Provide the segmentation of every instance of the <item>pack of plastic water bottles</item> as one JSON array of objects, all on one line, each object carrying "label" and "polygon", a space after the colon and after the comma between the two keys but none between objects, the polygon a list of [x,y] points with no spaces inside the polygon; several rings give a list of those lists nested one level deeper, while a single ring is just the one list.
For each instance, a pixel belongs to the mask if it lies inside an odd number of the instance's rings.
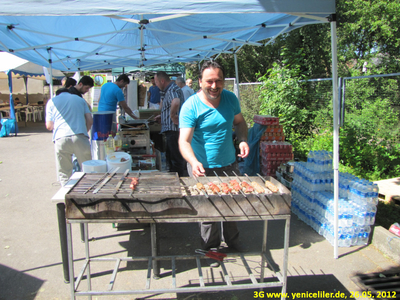
[{"label": "pack of plastic water bottles", "polygon": [[[334,207],[333,184],[332,153],[325,151],[310,151],[308,155],[307,162],[295,162],[292,186],[292,211],[303,221],[328,240],[333,246],[334,238]],[[339,172],[339,187],[338,220],[339,247],[347,247],[368,244],[371,227],[374,223],[377,209],[379,189],[377,185],[367,180],[359,178],[351,174]]]}]

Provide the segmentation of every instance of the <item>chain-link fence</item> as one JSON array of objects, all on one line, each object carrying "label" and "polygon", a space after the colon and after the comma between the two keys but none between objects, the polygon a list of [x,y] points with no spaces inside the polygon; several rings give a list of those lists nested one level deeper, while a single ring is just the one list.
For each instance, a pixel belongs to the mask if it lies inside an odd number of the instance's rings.
[{"label": "chain-link fence", "polygon": [[[396,111],[400,117],[400,72],[393,74],[388,74],[365,76],[339,78],[339,83],[338,87],[339,91],[340,118],[341,126],[346,120],[346,109],[348,112],[350,101],[353,109],[354,102],[361,101],[372,101],[375,99],[386,99],[391,103],[392,109]],[[329,78],[308,80],[307,86],[309,99],[310,110],[318,110],[322,108],[329,108],[333,114],[332,91],[332,79]],[[242,112],[250,127],[253,123],[253,116],[260,113],[263,100],[260,97],[260,91],[261,83],[240,83],[239,88]],[[234,93],[235,79],[227,78],[224,87]]]}]

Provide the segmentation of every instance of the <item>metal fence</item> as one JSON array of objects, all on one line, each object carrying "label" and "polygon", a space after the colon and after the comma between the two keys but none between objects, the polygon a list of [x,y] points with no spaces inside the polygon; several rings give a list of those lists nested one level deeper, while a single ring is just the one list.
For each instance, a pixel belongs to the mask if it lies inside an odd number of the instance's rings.
[{"label": "metal fence", "polygon": [[[345,121],[346,109],[346,97],[354,97],[354,93],[362,93],[362,91],[351,89],[351,86],[357,81],[366,81],[366,84],[370,84],[376,87],[373,92],[366,95],[363,94],[364,100],[368,100],[380,98],[385,98],[390,100],[394,109],[400,114],[400,73],[395,73],[391,74],[383,74],[366,76],[350,77],[345,77],[339,78],[338,87],[338,92],[340,107],[340,123],[342,126]],[[240,83],[239,88],[242,111],[247,123],[251,126],[253,116],[260,113],[262,101],[260,98],[260,93],[259,88],[262,83]],[[310,109],[314,110],[323,107],[328,107],[332,109],[332,78],[320,78],[307,80],[310,92],[309,96],[313,99]],[[225,84],[225,88],[235,93],[235,78],[227,78]],[[391,89],[386,89],[389,85]]]}]

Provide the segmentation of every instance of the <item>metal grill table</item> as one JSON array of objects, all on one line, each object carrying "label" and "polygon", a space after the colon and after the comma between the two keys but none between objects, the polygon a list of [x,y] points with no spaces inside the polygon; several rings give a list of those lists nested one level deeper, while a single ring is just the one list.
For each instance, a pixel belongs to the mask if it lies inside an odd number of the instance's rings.
[{"label": "metal grill table", "polygon": [[[90,174],[84,174],[65,196],[67,232],[68,258],[71,298],[78,296],[140,294],[163,293],[198,292],[269,288],[274,287],[281,287],[281,293],[286,293],[290,215],[290,192],[281,184],[272,178],[265,177],[279,187],[279,192],[275,193],[239,195],[193,195],[190,188],[196,184],[193,178],[176,178],[169,176],[165,177],[165,173],[151,174],[152,183],[157,182],[158,186],[169,179],[168,189],[161,189],[166,195],[162,200],[156,192],[149,192],[153,197],[146,194],[153,188],[143,189],[146,178],[140,177],[137,191],[128,197],[124,184],[121,185],[121,193],[113,194],[114,188],[123,174],[116,174],[114,181],[109,180],[109,186],[103,185],[104,193],[96,194],[91,192],[83,193],[95,181],[102,182],[93,178],[86,180]],[[200,260],[205,258],[200,255],[188,255],[158,256],[156,246],[156,224],[169,223],[209,222],[232,221],[264,221],[264,227],[261,253],[229,254],[229,258],[235,257],[240,261],[247,272],[248,279],[247,283],[236,283],[233,276],[227,271],[226,263],[222,262],[221,267],[224,280],[220,285],[208,285],[204,282],[203,271]],[[152,256],[142,257],[106,258],[102,257],[91,258],[89,253],[88,232],[88,223],[151,223]],[[271,268],[272,264],[268,259],[266,242],[267,238],[268,221],[285,220],[282,272],[275,272],[276,277],[274,281],[264,279],[266,262]],[[145,261],[148,267],[145,284],[132,290],[114,290],[114,284],[121,261]],[[71,224],[78,223],[83,223],[86,260],[75,282]],[[91,281],[90,264],[99,261],[115,261],[115,266],[109,283],[105,290],[92,290]],[[176,280],[175,265],[178,260],[192,260],[197,263],[198,285],[187,287],[178,287]],[[169,261],[171,268],[171,283],[166,287],[151,288],[151,282],[152,273],[157,276],[159,271],[157,263],[161,261]],[[259,279],[255,276],[248,264],[248,256],[260,255],[261,269]],[[87,290],[79,290],[79,285],[86,272]],[[205,184],[216,179],[215,177],[199,178]],[[252,177],[246,179],[263,183],[260,178]],[[177,183],[180,190],[181,197],[177,197]],[[241,181],[247,178],[240,176]],[[92,191],[97,187],[93,186]]]}]

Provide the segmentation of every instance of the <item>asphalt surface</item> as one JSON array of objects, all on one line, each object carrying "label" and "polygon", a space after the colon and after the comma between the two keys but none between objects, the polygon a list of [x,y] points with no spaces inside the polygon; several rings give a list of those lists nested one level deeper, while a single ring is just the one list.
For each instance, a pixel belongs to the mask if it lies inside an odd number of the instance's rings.
[{"label": "asphalt surface", "polygon": [[[64,282],[59,240],[56,205],[50,200],[60,187],[56,181],[55,162],[51,133],[46,130],[43,122],[28,122],[27,127],[21,127],[17,137],[0,138],[0,300],[30,299],[70,299],[70,286]],[[400,270],[399,262],[394,261],[385,256],[372,245],[360,247],[339,248],[339,258],[335,260],[333,247],[323,238],[292,214],[291,224],[288,275],[288,299],[294,299],[295,293],[320,292],[333,293],[342,292],[345,297],[350,298],[361,290],[354,280],[355,274],[362,274]],[[89,224],[90,250],[92,256],[123,257],[135,255],[144,256],[151,255],[149,227],[118,226],[114,227],[109,224]],[[198,224],[165,224],[158,227],[159,255],[192,254],[200,246]],[[94,296],[93,299],[177,299],[254,299],[256,289],[223,292],[104,296]],[[147,273],[147,265],[139,262],[126,262],[121,264],[122,273],[117,275],[115,288],[132,289],[133,284],[144,284]],[[269,221],[268,251],[274,262],[274,267],[280,270],[282,266],[283,221]],[[261,247],[263,222],[240,222],[239,226],[242,243],[251,251],[259,251]],[[198,282],[196,265],[190,261],[177,265],[177,284],[187,286]],[[114,263],[92,266],[94,287],[105,288],[109,282]],[[80,239],[79,225],[73,224],[75,264],[76,274],[80,271],[84,256],[84,249]],[[240,282],[246,279],[246,271],[233,261],[227,265],[234,281]],[[161,280],[151,280],[152,286],[159,286],[171,280],[171,265],[161,263]],[[213,269],[207,267],[203,269],[205,282],[222,281],[221,268]],[[258,259],[250,261],[251,270],[257,275],[260,269]],[[265,290],[263,298],[267,298],[267,293],[280,291],[276,289]],[[309,294],[304,294],[297,299],[305,299],[312,298]],[[320,295],[315,299],[329,299]],[[367,299],[362,297],[354,297],[358,299]],[[82,283],[82,287],[86,287],[86,283]]]}]

